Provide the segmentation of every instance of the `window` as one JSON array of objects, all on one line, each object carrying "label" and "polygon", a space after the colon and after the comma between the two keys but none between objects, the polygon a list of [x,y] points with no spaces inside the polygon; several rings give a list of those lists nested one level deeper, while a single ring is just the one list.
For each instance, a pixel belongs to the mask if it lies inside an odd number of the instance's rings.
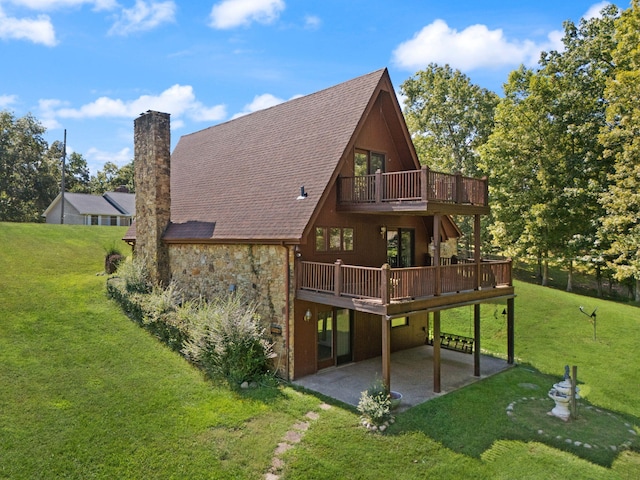
[{"label": "window", "polygon": [[317,252],[352,252],[354,249],[354,229],[350,227],[316,227],[315,232],[315,243]]},{"label": "window", "polygon": [[111,216],[110,219],[110,226],[117,226],[118,224],[118,217],[116,216]]},{"label": "window", "polygon": [[392,318],[391,321],[391,326],[392,328],[396,327],[407,326],[409,325],[409,318],[407,317],[401,317],[397,318]]},{"label": "window", "polygon": [[371,152],[363,150],[356,150],[354,157],[354,172],[355,176],[374,175],[378,169],[383,173],[385,170],[385,155],[381,153]]},{"label": "window", "polygon": [[326,245],[327,243],[326,228],[320,227],[316,227],[316,251],[325,251],[327,250]]},{"label": "window", "polygon": [[392,268],[402,268],[414,266],[415,237],[415,233],[413,229],[399,228],[388,228],[386,233],[387,239],[387,261]]},{"label": "window", "polygon": [[99,217],[96,215],[91,215],[90,218],[90,225],[96,225],[100,224],[98,222]]}]

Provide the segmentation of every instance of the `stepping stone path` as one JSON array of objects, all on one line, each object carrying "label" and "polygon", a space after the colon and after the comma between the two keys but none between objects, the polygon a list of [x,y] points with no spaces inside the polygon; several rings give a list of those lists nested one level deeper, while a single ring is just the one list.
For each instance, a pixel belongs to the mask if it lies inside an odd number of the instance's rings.
[{"label": "stepping stone path", "polygon": [[[280,442],[274,451],[271,466],[263,478],[266,480],[279,480],[281,472],[285,466],[284,462],[280,457],[283,453],[289,450],[299,443],[310,426],[310,421],[319,420],[320,414],[314,411],[310,411],[305,414],[304,420],[297,421],[285,434],[282,442]],[[323,410],[329,410],[331,406],[323,402],[319,407]]]}]

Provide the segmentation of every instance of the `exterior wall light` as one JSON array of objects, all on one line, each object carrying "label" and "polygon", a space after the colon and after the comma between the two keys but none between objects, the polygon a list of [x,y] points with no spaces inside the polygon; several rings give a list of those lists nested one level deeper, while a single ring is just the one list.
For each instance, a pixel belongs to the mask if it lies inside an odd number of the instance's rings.
[{"label": "exterior wall light", "polygon": [[380,234],[382,238],[386,238],[385,237],[387,230],[386,226],[381,226],[380,229]]},{"label": "exterior wall light", "polygon": [[307,309],[304,316],[305,321],[307,321],[307,322],[311,320],[312,314],[310,309]]}]

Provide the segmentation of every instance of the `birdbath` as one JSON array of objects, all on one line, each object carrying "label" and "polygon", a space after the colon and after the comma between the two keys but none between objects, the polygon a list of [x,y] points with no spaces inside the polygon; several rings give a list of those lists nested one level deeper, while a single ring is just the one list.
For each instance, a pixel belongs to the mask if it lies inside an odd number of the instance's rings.
[{"label": "birdbath", "polygon": [[[555,383],[547,395],[555,402],[555,406],[548,414],[558,417],[564,421],[568,421],[571,415],[570,408],[572,383],[569,373],[569,367],[566,365],[564,378],[561,382]],[[579,388],[575,387],[575,399],[579,398]]]}]

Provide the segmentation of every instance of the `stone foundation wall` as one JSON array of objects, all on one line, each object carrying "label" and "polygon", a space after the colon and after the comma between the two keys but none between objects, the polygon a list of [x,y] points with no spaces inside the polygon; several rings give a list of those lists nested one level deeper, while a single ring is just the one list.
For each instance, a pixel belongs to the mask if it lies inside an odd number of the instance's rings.
[{"label": "stone foundation wall", "polygon": [[[171,244],[169,250],[169,258],[172,280],[188,297],[203,297],[209,299],[227,295],[232,288],[237,294],[258,302],[258,311],[262,323],[269,334],[273,326],[282,333],[271,333],[271,340],[274,344],[274,350],[278,356],[276,366],[281,376],[287,378],[286,338],[287,326],[287,285],[290,290],[289,300],[291,310],[294,285],[287,284],[287,277],[292,278],[287,272],[287,255],[292,255],[287,248],[277,245],[215,245]],[[293,272],[293,262],[289,261],[289,270]]]}]

